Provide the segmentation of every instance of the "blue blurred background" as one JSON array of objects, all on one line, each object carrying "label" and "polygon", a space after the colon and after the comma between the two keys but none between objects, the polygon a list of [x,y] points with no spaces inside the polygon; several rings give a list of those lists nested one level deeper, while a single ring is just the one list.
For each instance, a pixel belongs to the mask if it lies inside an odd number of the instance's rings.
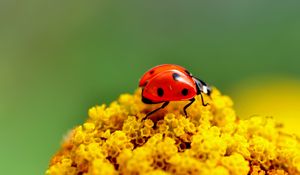
[{"label": "blue blurred background", "polygon": [[[147,70],[153,66],[164,63],[175,63],[188,68],[194,75],[219,88],[222,92],[236,97],[235,86],[241,82],[248,87],[246,79],[264,76],[283,77],[299,80],[300,70],[300,1],[254,0],[204,1],[183,1],[177,0],[155,1],[86,1],[76,2],[27,0],[29,1],[0,0],[0,136],[1,140],[0,153],[1,174],[43,174],[51,157],[59,148],[62,137],[68,130],[86,120],[88,108],[96,104],[108,103],[117,98],[122,93],[135,91],[139,77]],[[281,81],[277,84],[282,86]]]}]

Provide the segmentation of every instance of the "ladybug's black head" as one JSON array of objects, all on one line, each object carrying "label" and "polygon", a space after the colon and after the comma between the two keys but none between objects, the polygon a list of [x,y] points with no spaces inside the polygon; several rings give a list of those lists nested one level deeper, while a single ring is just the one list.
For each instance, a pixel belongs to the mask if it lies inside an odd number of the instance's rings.
[{"label": "ladybug's black head", "polygon": [[193,77],[193,78],[195,82],[197,87],[197,92],[198,90],[197,94],[203,93],[209,95],[210,95],[212,90],[211,87],[201,80],[195,77]]}]

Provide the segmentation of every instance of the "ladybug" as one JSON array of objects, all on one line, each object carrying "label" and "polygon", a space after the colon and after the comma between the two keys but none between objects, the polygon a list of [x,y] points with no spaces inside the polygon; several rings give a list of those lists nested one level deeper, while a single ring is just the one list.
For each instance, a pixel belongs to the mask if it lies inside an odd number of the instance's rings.
[{"label": "ladybug", "polygon": [[202,93],[209,95],[211,94],[211,89],[206,83],[199,79],[195,77],[186,69],[180,66],[172,64],[162,64],[164,65],[159,65],[152,68],[145,73],[139,81],[139,85],[142,89],[142,101],[146,104],[152,104],[163,103],[162,106],[148,113],[144,119],[155,112],[167,106],[170,101],[183,101],[185,100],[190,101],[183,109],[185,115],[187,116],[186,110],[195,100],[195,96],[201,94],[202,106],[207,106],[208,104],[204,102],[203,98]]}]

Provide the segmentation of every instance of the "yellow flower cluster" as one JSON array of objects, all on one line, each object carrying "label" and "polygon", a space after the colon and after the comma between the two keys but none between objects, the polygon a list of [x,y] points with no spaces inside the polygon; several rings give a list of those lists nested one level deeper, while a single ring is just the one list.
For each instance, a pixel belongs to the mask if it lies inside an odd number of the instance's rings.
[{"label": "yellow flower cluster", "polygon": [[123,93],[117,101],[111,103],[108,107],[104,105],[94,107],[89,110],[89,118],[84,124],[73,129],[63,144],[61,149],[52,159],[46,175],[75,175],[79,174],[90,175],[115,175],[120,174],[124,175],[131,174],[135,175],[142,174],[154,175],[181,174],[235,175],[300,174],[300,141],[296,136],[282,132],[280,127],[272,118],[255,116],[247,120],[239,120],[232,107],[233,103],[230,98],[221,94],[218,90],[214,89],[211,97],[203,96],[210,105],[203,107],[199,96],[188,110],[188,118],[183,115],[182,107],[188,102],[172,102],[165,108],[153,114],[147,120],[142,120],[146,113],[160,106],[158,105],[146,105],[141,102],[140,88],[132,95]]}]

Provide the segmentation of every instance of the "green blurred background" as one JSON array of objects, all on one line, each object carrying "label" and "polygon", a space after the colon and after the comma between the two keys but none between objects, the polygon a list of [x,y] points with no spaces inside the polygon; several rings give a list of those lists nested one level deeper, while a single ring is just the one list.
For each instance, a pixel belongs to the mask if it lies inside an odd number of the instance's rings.
[{"label": "green blurred background", "polygon": [[43,174],[51,157],[59,148],[62,137],[73,127],[83,122],[86,118],[88,108],[96,104],[108,103],[117,98],[122,93],[135,91],[139,77],[147,70],[153,66],[164,63],[174,63],[186,67],[195,75],[220,89],[224,93],[235,96],[234,86],[247,78],[272,75],[290,77],[298,80],[300,73],[300,1],[252,0],[206,1],[182,1],[176,0],[154,1],[86,1],[76,2],[27,0],[29,1],[0,0],[0,129],[0,156],[1,174]]}]

